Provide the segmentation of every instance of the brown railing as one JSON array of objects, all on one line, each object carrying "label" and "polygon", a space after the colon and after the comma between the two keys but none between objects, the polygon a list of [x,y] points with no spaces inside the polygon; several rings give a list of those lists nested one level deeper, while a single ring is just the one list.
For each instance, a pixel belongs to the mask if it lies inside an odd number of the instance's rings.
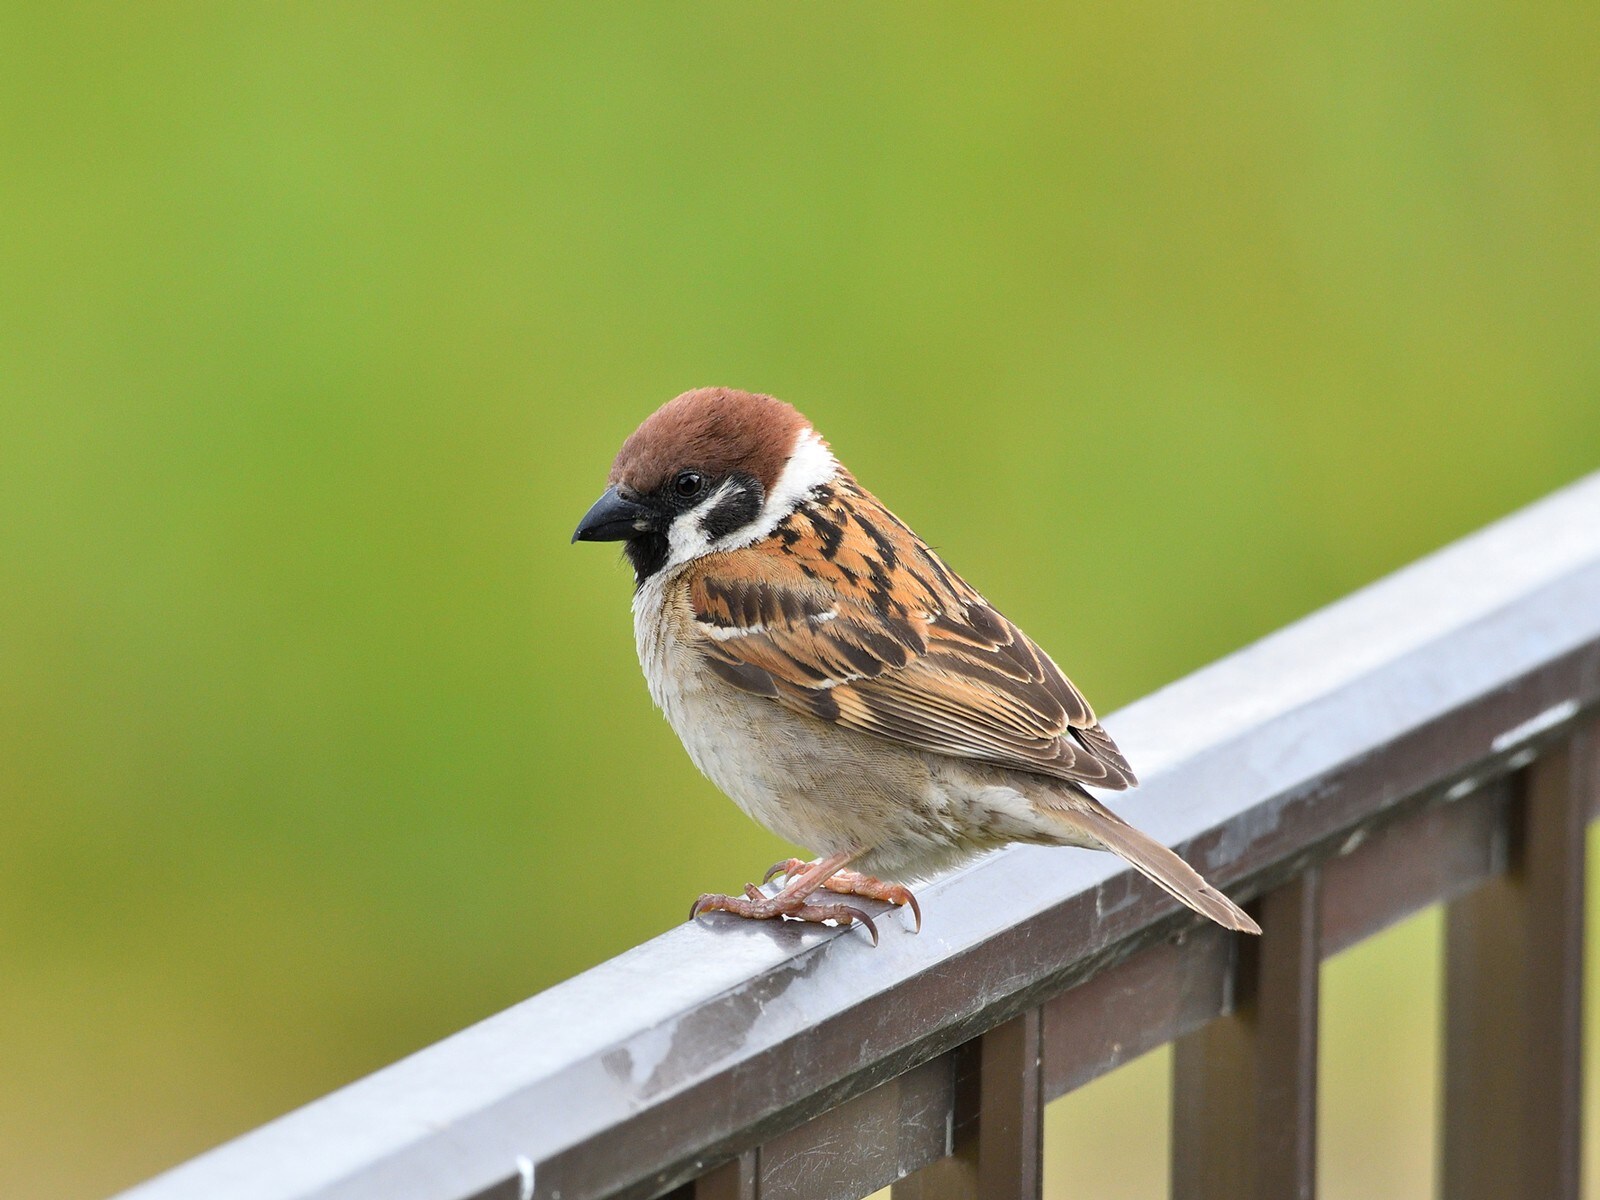
[{"label": "brown railing", "polygon": [[922,888],[926,927],[919,937],[887,918],[880,948],[854,933],[730,921],[686,925],[127,1193],[129,1200],[301,1200],[310,1198],[850,1200],[892,1183],[895,1200],[1038,1197],[1044,1104],[1156,1046],[1174,1041],[1172,1194],[1185,1199],[1310,1197],[1314,1190],[1320,962],[1425,905],[1447,905],[1441,1187],[1450,1200],[1577,1197],[1580,1141],[1580,1004],[1585,827],[1600,803],[1600,475],[1594,476],[1108,718],[1147,782],[1127,803],[1139,822],[1252,905],[1265,932],[1258,941],[1206,926],[1109,856],[1022,847]]}]

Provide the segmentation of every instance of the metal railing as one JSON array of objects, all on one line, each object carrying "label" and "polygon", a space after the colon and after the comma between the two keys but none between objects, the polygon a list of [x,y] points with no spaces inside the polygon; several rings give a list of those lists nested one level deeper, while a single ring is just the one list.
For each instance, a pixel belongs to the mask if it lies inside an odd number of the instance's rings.
[{"label": "metal railing", "polygon": [[895,1200],[1039,1196],[1043,1105],[1157,1045],[1174,1041],[1172,1192],[1183,1199],[1311,1196],[1314,1186],[1319,962],[1428,904],[1447,904],[1441,1183],[1451,1200],[1577,1197],[1584,831],[1600,800],[1600,481],[1597,474],[1119,712],[1106,721],[1146,781],[1127,803],[1138,822],[1252,905],[1265,933],[1258,941],[1205,925],[1111,856],[1015,847],[923,888],[924,933],[885,919],[879,949],[857,934],[784,924],[719,921],[679,928],[126,1193],[127,1200],[303,1200],[307,1198],[848,1200],[893,1183]]}]

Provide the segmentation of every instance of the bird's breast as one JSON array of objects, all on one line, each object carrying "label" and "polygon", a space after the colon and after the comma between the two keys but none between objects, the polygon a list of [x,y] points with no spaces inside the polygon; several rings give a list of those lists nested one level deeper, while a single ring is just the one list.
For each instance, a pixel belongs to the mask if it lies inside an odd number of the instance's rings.
[{"label": "bird's breast", "polygon": [[871,847],[906,838],[946,841],[954,834],[925,754],[786,709],[772,700],[733,689],[711,672],[696,648],[687,601],[676,602],[669,579],[657,584],[649,580],[636,598],[634,613],[638,655],[652,696],[699,769],[753,819],[781,837],[818,852]]}]

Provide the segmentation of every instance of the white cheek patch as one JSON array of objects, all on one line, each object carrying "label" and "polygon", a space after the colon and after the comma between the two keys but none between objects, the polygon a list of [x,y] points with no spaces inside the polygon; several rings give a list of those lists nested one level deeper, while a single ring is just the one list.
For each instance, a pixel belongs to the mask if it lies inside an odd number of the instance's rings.
[{"label": "white cheek patch", "polygon": [[730,481],[725,481],[702,501],[676,517],[667,531],[669,553],[666,567],[671,568],[693,560],[722,547],[708,535],[702,520],[733,492],[735,485]]},{"label": "white cheek patch", "polygon": [[770,535],[783,520],[811,493],[834,479],[839,471],[839,463],[819,436],[808,427],[801,431],[789,460],[753,521],[719,540],[713,548],[717,550],[729,550],[752,544]]},{"label": "white cheek patch", "polygon": [[710,552],[710,547],[696,513],[691,511],[678,516],[668,530],[668,558],[664,569],[669,569],[683,564]]},{"label": "white cheek patch", "polygon": [[819,436],[809,427],[801,431],[789,460],[753,521],[719,538],[709,537],[702,523],[703,517],[731,494],[735,485],[727,480],[692,509],[679,515],[668,529],[669,556],[664,569],[676,567],[707,554],[735,549],[752,544],[766,537],[813,491],[834,479],[838,471],[838,462]]},{"label": "white cheek patch", "polygon": [[766,536],[813,491],[834,479],[840,469],[837,460],[816,432],[808,427],[801,431],[790,459],[766,500],[759,516],[750,528],[754,533],[747,540],[754,541]]}]

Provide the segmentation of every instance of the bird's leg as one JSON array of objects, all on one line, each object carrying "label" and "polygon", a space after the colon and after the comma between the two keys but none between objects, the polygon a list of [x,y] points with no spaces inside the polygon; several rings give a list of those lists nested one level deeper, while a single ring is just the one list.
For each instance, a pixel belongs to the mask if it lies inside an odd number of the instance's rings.
[{"label": "bird's leg", "polygon": [[[858,872],[841,869],[826,877],[821,886],[833,892],[883,901],[899,906],[909,907],[914,916],[916,932],[920,932],[921,917],[919,905],[913,893],[903,885],[884,881]],[[813,865],[799,858],[791,858],[771,866],[764,878],[764,883],[781,874],[794,878]]]},{"label": "bird's leg", "polygon": [[868,929],[876,946],[878,939],[876,926],[866,912],[846,904],[814,904],[809,901],[812,894],[854,857],[854,852],[840,852],[809,864],[791,877],[783,889],[769,898],[753,884],[746,884],[743,897],[714,894],[701,895],[691,908],[691,921],[706,912],[720,911],[751,919],[776,919],[784,917],[818,923],[833,920],[842,925],[858,922]]}]

